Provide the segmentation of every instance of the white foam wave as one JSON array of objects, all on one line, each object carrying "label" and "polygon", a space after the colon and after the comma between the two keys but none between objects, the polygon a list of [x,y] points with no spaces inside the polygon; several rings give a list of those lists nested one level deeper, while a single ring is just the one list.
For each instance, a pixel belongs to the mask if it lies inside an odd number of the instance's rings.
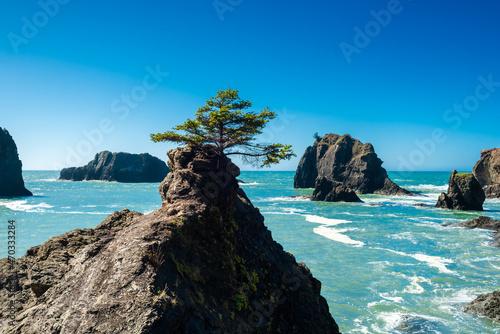
[{"label": "white foam wave", "polygon": [[251,183],[238,183],[240,187],[241,186],[248,186],[255,185],[259,185],[261,184],[257,182],[253,182]]},{"label": "white foam wave", "polygon": [[310,197],[306,196],[285,196],[281,197],[272,197],[263,199],[263,201],[268,202],[275,202],[279,201],[290,202],[305,202],[310,201]]},{"label": "white foam wave", "polygon": [[48,179],[40,179],[39,181],[49,182],[53,182],[58,180],[55,178],[50,178]]},{"label": "white foam wave", "polygon": [[424,293],[425,289],[418,283],[431,283],[431,281],[430,280],[423,277],[417,276],[413,276],[415,277],[409,277],[410,281],[410,285],[406,286],[402,293],[419,294]]},{"label": "white foam wave", "polygon": [[400,255],[404,256],[411,257],[419,261],[427,264],[428,266],[437,268],[441,273],[445,273],[450,274],[457,275],[457,273],[447,268],[446,265],[455,262],[452,260],[437,256],[432,256],[418,253],[416,254],[409,254],[389,249],[373,248],[374,249],[379,249],[384,250]]},{"label": "white foam wave", "polygon": [[406,240],[414,244],[417,244],[417,241],[414,236],[411,232],[402,232],[400,233],[389,235],[390,238],[398,240]]},{"label": "white foam wave", "polygon": [[348,231],[353,229],[336,229],[330,228],[326,226],[321,226],[319,227],[315,228],[314,227],[313,232],[317,234],[332,240],[346,244],[352,245],[356,247],[360,247],[364,246],[364,242],[354,240],[347,236],[341,233]]},{"label": "white foam wave", "polygon": [[49,208],[53,208],[53,206],[46,203],[32,204],[28,204],[28,200],[19,200],[21,201],[6,202],[0,203],[0,205],[2,205],[9,209],[14,211],[33,212],[44,212]]},{"label": "white foam wave", "polygon": [[434,191],[439,192],[447,191],[448,187],[448,185],[447,184],[439,186],[434,185],[430,184],[421,184],[417,185],[404,187],[409,190],[417,190],[415,191],[424,190],[430,190]]},{"label": "white foam wave", "polygon": [[351,221],[336,219],[327,218],[319,216],[313,215],[305,215],[307,221],[324,225],[333,226],[341,224],[350,223],[351,223]]}]

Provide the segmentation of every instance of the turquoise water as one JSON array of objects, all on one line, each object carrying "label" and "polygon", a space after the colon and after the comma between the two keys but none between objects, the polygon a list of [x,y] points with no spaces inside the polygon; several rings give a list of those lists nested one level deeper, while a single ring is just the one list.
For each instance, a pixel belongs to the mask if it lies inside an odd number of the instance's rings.
[{"label": "turquoise water", "polygon": [[[300,262],[305,262],[322,284],[322,295],[327,299],[332,314],[344,333],[500,333],[500,324],[461,312],[460,307],[480,294],[499,289],[500,250],[489,246],[492,234],[488,231],[446,227],[442,224],[464,221],[484,214],[500,220],[500,200],[486,200],[484,212],[460,212],[412,206],[417,203],[434,205],[439,194],[447,188],[449,172],[390,173],[390,177],[398,184],[418,194],[413,197],[401,197],[370,195],[360,195],[364,203],[320,203],[293,196],[310,194],[312,189],[293,190],[293,172],[261,172],[243,172],[240,178],[249,183],[241,185],[255,206],[259,207],[274,238]],[[29,247],[42,243],[52,236],[77,228],[94,227],[113,211],[125,208],[150,213],[162,204],[157,190],[158,184],[128,184],[97,182],[77,182],[55,181],[59,172],[27,171],[24,175],[27,186],[36,196],[27,198],[0,199],[0,216],[5,237],[8,219],[16,219],[17,228],[18,256],[22,256]],[[5,240],[0,246],[0,257],[6,257],[7,248]]]}]

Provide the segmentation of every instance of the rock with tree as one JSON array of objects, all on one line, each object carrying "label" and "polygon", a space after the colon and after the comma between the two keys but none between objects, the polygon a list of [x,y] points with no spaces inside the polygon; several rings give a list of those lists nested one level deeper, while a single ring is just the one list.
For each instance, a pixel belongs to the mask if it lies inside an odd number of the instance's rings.
[{"label": "rock with tree", "polygon": [[0,197],[12,197],[31,196],[33,195],[25,186],[22,174],[22,163],[19,157],[17,147],[12,137],[6,129],[0,128]]},{"label": "rock with tree", "polygon": [[262,167],[276,164],[283,159],[289,159],[295,155],[290,146],[277,143],[271,144],[258,143],[255,137],[260,134],[268,121],[275,118],[277,114],[267,107],[258,113],[244,110],[252,108],[252,102],[240,99],[238,90],[230,89],[217,91],[216,96],[209,99],[204,106],[197,111],[193,120],[188,119],[181,125],[175,126],[173,130],[163,133],[151,134],[151,139],[155,142],[172,142],[197,147],[204,145],[214,145],[221,156],[240,155],[244,162]]},{"label": "rock with tree", "polygon": [[[324,188],[330,183],[332,193],[331,198],[336,198],[338,194],[350,194],[349,189],[355,193],[364,194],[403,195],[411,195],[410,192],[400,187],[390,180],[386,171],[382,166],[382,162],[378,157],[370,143],[365,144],[347,134],[342,136],[335,134],[327,134],[321,137],[315,133],[315,143],[307,148],[298,165],[294,179],[294,188],[315,188],[317,193],[326,194],[316,198],[327,198],[328,189]],[[353,200],[357,199],[353,196],[348,195]]]},{"label": "rock with tree", "polygon": [[128,183],[155,182],[161,182],[168,175],[169,170],[165,162],[147,153],[139,154],[123,153],[125,152],[113,153],[108,151],[104,151],[97,154],[86,166],[66,168],[61,171],[59,180],[84,181],[94,180],[107,181],[112,181]]},{"label": "rock with tree", "polygon": [[447,193],[442,193],[438,199],[436,207],[455,210],[464,210],[483,211],[483,204],[485,200],[485,194],[481,186],[472,173],[459,173],[455,170],[453,170],[449,179],[449,184]]},{"label": "rock with tree", "polygon": [[481,151],[481,156],[480,160],[476,163],[473,169],[473,173],[476,178],[480,184],[484,189],[485,194],[487,198],[500,198],[500,148],[495,148]]},{"label": "rock with tree", "polygon": [[162,199],[162,208],[146,215],[126,210],[116,212],[94,229],[75,230],[51,239],[42,245],[29,249],[25,255],[17,260],[19,288],[13,298],[18,301],[14,326],[7,326],[10,296],[7,283],[9,270],[7,258],[0,260],[0,313],[4,333],[197,333],[201,334],[216,333],[339,333],[338,327],[331,315],[326,300],[320,295],[321,283],[314,278],[305,264],[296,262],[295,258],[273,239],[271,233],[264,224],[264,218],[238,185],[239,168],[213,145],[176,148],[168,153],[171,171],[159,188]]}]

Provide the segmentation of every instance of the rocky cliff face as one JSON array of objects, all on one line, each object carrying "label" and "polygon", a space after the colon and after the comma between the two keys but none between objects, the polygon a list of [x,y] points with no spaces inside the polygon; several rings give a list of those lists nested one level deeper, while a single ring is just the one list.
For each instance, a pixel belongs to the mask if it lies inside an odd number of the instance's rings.
[{"label": "rocky cliff face", "polygon": [[333,182],[338,182],[357,193],[364,194],[374,193],[388,195],[411,195],[411,193],[395,184],[388,178],[386,170],[382,166],[382,162],[376,154],[372,145],[368,143],[364,144],[348,135],[341,136],[334,134],[327,134],[319,140],[315,141],[314,145],[307,148],[299,163],[294,180],[294,188],[315,188],[317,179],[325,178]]},{"label": "rocky cliff face", "polygon": [[500,148],[493,148],[495,149],[483,150],[481,153],[481,157],[479,161],[474,165],[473,173],[481,185],[484,189],[485,193],[488,198],[500,198]]},{"label": "rocky cliff face", "polygon": [[217,155],[214,149],[207,147],[202,150],[179,148],[168,153],[171,172],[159,187],[163,202],[161,209],[147,215],[143,215],[125,210],[112,215],[94,229],[72,231],[31,249],[17,261],[20,290],[14,297],[19,301],[15,326],[6,326],[8,298],[7,284],[8,266],[6,259],[0,260],[0,298],[1,316],[5,333],[253,333],[339,333],[338,327],[329,312],[326,300],[320,295],[321,283],[313,277],[305,264],[299,263],[275,241],[263,223],[263,217],[250,202],[236,181],[239,170],[229,159]]},{"label": "rocky cliff face", "polygon": [[19,158],[17,147],[13,139],[7,130],[0,128],[0,197],[30,196],[34,195],[30,191],[25,188],[24,181],[22,175],[22,164]]},{"label": "rocky cliff face", "polygon": [[76,168],[77,167],[66,168],[61,171],[60,180],[70,180],[74,181],[93,180],[111,181],[135,183],[142,182],[160,182],[165,178],[169,171],[167,165],[161,160],[146,153],[141,154],[119,153],[112,153],[108,151],[104,151],[97,154],[94,159],[85,166]]},{"label": "rocky cliff face", "polygon": [[449,180],[448,192],[441,194],[435,207],[457,210],[467,210],[482,211],[483,207],[482,206],[485,200],[485,195],[483,190],[479,183],[472,173],[459,173],[455,170],[453,170]]}]

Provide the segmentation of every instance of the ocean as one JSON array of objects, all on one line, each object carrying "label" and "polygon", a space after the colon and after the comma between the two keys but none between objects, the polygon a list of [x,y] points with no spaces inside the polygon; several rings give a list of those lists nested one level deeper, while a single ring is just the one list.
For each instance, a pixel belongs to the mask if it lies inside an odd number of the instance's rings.
[{"label": "ocean", "polygon": [[[498,274],[500,270],[500,250],[489,245],[492,235],[492,231],[463,229],[446,225],[485,215],[500,220],[500,199],[486,200],[483,212],[452,211],[433,208],[440,193],[446,190],[450,172],[421,172],[389,173],[390,178],[399,185],[417,194],[411,197],[397,196],[359,195],[365,203],[327,203],[310,201],[300,195],[310,195],[313,189],[293,189],[293,172],[243,171],[239,178],[247,183],[241,185],[254,205],[259,208],[275,240],[296,257],[296,261],[306,263],[315,277],[322,282],[322,294],[328,301],[330,311],[343,333],[474,333],[500,333],[500,324],[475,316],[461,312],[461,307],[478,295],[500,289]],[[84,182],[56,181],[59,171],[24,171],[26,187],[34,193],[33,197],[7,199],[0,199],[0,218],[3,234],[0,244],[0,257],[7,257],[7,232],[9,220],[16,220],[16,257],[22,256],[28,248],[43,243],[51,237],[79,228],[93,228],[112,212],[126,208],[145,213],[153,211],[162,205],[157,184],[127,184],[111,182]],[[430,206],[413,206],[420,203]]]}]

